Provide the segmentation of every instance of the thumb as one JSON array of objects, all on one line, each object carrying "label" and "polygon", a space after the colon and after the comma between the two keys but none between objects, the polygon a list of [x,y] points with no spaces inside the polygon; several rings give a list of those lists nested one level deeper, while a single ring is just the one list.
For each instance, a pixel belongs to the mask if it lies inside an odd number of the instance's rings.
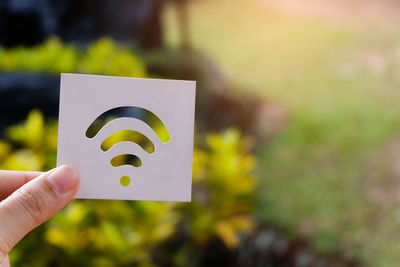
[{"label": "thumb", "polygon": [[43,174],[35,179],[27,183],[16,191],[6,199],[0,202],[0,263],[4,260],[6,256],[19,240],[23,238],[30,231],[50,218],[72,200],[79,187],[79,175],[75,170],[68,166],[61,166],[61,167]]}]

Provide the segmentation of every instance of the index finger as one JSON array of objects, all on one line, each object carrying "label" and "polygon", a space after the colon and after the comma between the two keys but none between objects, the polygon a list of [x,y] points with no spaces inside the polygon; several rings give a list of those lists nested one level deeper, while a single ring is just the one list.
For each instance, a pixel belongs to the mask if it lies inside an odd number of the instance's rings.
[{"label": "index finger", "polygon": [[12,193],[26,183],[35,178],[41,175],[44,172],[28,171],[12,171],[0,170],[0,201],[1,201],[6,198]]}]

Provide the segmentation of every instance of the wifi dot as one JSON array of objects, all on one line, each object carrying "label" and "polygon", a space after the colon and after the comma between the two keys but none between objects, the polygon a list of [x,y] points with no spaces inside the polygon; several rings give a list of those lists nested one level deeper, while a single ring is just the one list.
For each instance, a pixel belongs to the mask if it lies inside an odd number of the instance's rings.
[{"label": "wifi dot", "polygon": [[130,177],[126,176],[122,176],[120,179],[120,184],[125,187],[129,186],[131,184],[131,180]]}]

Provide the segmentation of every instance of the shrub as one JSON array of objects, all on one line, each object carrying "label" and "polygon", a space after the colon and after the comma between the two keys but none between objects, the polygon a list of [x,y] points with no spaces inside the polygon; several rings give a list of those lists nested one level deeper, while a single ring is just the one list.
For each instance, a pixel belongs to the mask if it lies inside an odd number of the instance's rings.
[{"label": "shrub", "polygon": [[68,73],[72,72],[109,75],[139,77],[146,77],[146,70],[143,61],[127,48],[117,44],[111,39],[103,37],[85,49],[79,49],[75,46],[71,44],[63,44],[58,38],[54,37],[49,39],[41,45],[32,48],[20,47],[8,49],[2,49],[0,46],[0,71],[9,72],[25,72],[56,73]]},{"label": "shrub", "polygon": [[[193,194],[191,203],[93,200],[75,200],[53,218],[23,239],[12,252],[11,259],[15,266],[154,266],[158,264],[153,260],[161,255],[175,266],[195,266],[194,256],[202,249],[204,250],[213,239],[218,238],[229,248],[234,248],[239,244],[238,232],[251,230],[252,224],[251,212],[252,212],[254,181],[251,173],[255,163],[254,157],[248,153],[248,147],[237,130],[230,129],[221,134],[213,133],[198,137],[194,152],[193,173]],[[57,121],[45,121],[40,111],[32,111],[24,123],[10,127],[6,132],[6,138],[0,142],[0,168],[24,170],[46,170],[55,167],[57,138]],[[178,244],[172,245],[167,242],[178,238],[182,241]]]}]

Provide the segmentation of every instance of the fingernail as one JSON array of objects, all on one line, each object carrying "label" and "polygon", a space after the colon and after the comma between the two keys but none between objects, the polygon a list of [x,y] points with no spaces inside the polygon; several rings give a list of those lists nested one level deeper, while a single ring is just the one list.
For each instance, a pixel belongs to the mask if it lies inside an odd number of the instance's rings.
[{"label": "fingernail", "polygon": [[53,188],[61,194],[64,194],[70,190],[79,180],[79,176],[77,172],[72,168],[68,166],[64,165],[58,168],[47,177],[47,181],[53,186]]}]

